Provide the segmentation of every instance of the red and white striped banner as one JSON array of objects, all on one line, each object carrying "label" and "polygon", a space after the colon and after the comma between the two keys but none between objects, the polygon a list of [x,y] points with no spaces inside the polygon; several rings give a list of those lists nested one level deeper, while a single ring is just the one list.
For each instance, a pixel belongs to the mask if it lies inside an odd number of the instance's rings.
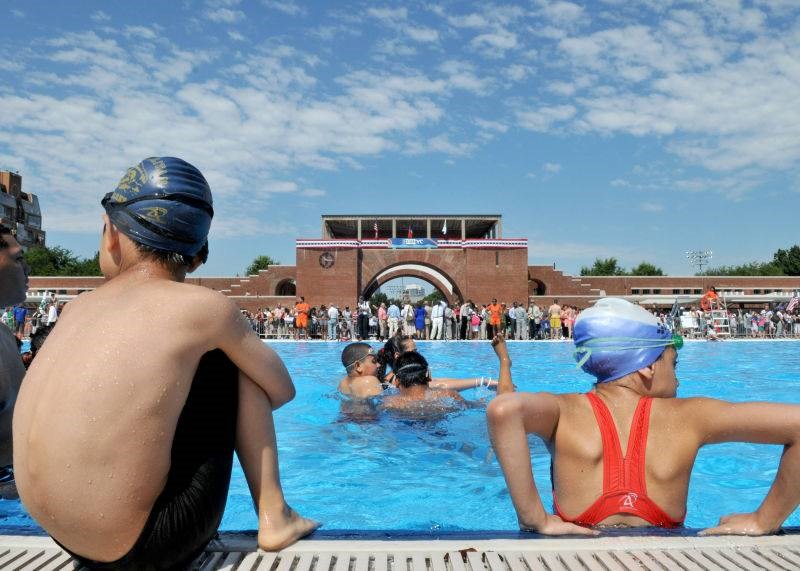
[{"label": "red and white striped banner", "polygon": [[[333,239],[329,240],[319,239],[296,239],[296,247],[302,249],[349,248],[376,249],[388,249],[392,248],[390,239],[365,239],[360,241],[355,239]],[[437,248],[474,248],[497,249],[522,249],[528,247],[528,239],[477,239],[455,240],[436,240]]]}]

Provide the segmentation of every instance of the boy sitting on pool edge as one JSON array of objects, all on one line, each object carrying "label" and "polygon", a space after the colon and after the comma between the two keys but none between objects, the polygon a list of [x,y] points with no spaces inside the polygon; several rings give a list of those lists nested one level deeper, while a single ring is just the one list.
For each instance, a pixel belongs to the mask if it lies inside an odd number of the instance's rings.
[{"label": "boy sitting on pool edge", "polygon": [[[676,398],[675,366],[682,339],[671,334],[649,312],[622,299],[603,299],[580,315],[574,326],[576,357],[584,370],[598,378],[593,390],[588,394],[512,393],[499,395],[486,409],[490,436],[505,477],[521,528],[549,535],[575,534],[597,535],[591,526],[608,525],[679,527],[685,518],[689,479],[698,449],[703,445],[734,441],[785,445],[778,472],[766,497],[756,512],[723,516],[718,526],[704,530],[701,534],[736,534],[759,535],[776,532],[800,501],[800,406],[758,402],[734,403],[708,398]],[[555,515],[546,514],[533,479],[527,433],[538,434],[551,452]]]},{"label": "boy sitting on pool edge", "polygon": [[31,366],[20,393],[13,421],[14,453],[20,497],[28,511],[51,536],[84,565],[96,569],[163,569],[187,566],[215,535],[224,510],[235,447],[243,468],[258,515],[258,546],[278,550],[312,531],[318,524],[297,515],[285,502],[280,483],[272,411],[293,399],[296,391],[281,359],[259,340],[234,303],[214,290],[182,283],[186,275],[206,260],[208,231],[213,213],[211,191],[200,171],[178,158],[147,158],[127,172],[115,190],[101,201],[106,211],[99,255],[106,284],[71,301]]}]

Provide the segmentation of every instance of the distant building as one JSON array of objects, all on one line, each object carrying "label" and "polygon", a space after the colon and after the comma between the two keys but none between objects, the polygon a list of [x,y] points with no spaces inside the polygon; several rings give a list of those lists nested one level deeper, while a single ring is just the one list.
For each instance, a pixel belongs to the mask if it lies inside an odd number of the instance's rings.
[{"label": "distant building", "polygon": [[36,245],[45,246],[45,233],[42,229],[42,220],[38,197],[22,191],[22,178],[19,174],[7,171],[0,171],[0,224],[10,228],[15,234],[17,240],[24,248]]},{"label": "distant building", "polygon": [[[671,308],[676,302],[686,307],[696,306],[704,292],[713,284],[729,306],[758,307],[788,301],[800,288],[800,276],[573,276],[556,269],[553,264],[528,264],[528,238],[504,238],[500,214],[410,214],[342,215],[322,215],[321,238],[296,238],[295,265],[273,265],[257,274],[243,277],[188,277],[187,282],[217,290],[230,297],[242,308],[254,311],[262,307],[291,306],[299,294],[313,307],[330,304],[354,307],[359,296],[369,299],[379,289],[392,298],[410,299],[423,288],[411,288],[421,282],[438,290],[449,304],[460,304],[467,299],[482,305],[495,299],[503,303],[536,303],[547,308],[557,298],[560,303],[585,308],[605,296],[621,297],[648,307]],[[102,277],[33,277],[30,281],[31,301],[38,302],[44,291],[54,292],[63,299],[97,287],[104,282]],[[396,284],[397,278],[407,278],[409,283]]]}]

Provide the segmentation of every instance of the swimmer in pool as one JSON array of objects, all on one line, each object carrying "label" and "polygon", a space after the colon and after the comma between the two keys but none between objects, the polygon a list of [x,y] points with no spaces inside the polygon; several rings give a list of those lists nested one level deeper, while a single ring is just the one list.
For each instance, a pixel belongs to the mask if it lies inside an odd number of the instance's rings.
[{"label": "swimmer in pool", "polygon": [[382,406],[385,410],[394,411],[407,411],[412,410],[417,413],[426,413],[431,412],[440,413],[463,408],[468,404],[456,391],[445,389],[435,389],[430,387],[431,379],[427,361],[419,352],[411,351],[401,354],[396,361],[396,375],[399,394],[385,396],[382,402]]},{"label": "swimmer in pool", "polygon": [[343,394],[353,398],[368,398],[382,394],[383,388],[377,377],[378,363],[374,350],[370,345],[364,342],[356,342],[346,346],[341,355],[342,362],[347,374],[339,383],[338,390]]},{"label": "swimmer in pool", "polygon": [[[651,313],[622,299],[603,299],[579,315],[574,327],[575,356],[582,368],[597,379],[593,390],[586,394],[516,393],[500,394],[487,408],[490,436],[508,486],[521,528],[549,535],[575,534],[596,535],[595,525],[608,525],[677,527],[684,522],[690,474],[699,448],[708,444],[734,441],[784,445],[777,475],[764,501],[755,512],[721,517],[719,524],[700,533],[759,535],[776,532],[800,502],[800,406],[758,402],[733,403],[707,398],[676,398],[677,382],[675,371],[682,339],[664,328]],[[543,439],[551,452],[555,515],[546,513],[533,479],[527,434],[534,433]]]},{"label": "swimmer in pool", "polygon": [[314,530],[319,524],[301,517],[286,504],[280,484],[272,411],[293,399],[296,390],[283,363],[256,335],[232,300],[213,290],[183,283],[186,275],[206,260],[208,231],[213,214],[211,191],[201,172],[185,161],[170,157],[153,157],[128,170],[116,189],[103,199],[104,225],[100,242],[100,265],[107,282],[92,292],[83,293],[68,305],[31,366],[20,392],[13,421],[14,456],[18,488],[23,504],[36,521],[82,564],[93,569],[169,569],[186,567],[216,534],[226,502],[234,447],[243,468],[258,516],[257,544],[264,549],[279,550]]},{"label": "swimmer in pool", "polygon": [[[405,352],[417,351],[415,340],[409,336],[395,335],[388,340],[384,346],[378,353],[379,368],[377,375],[384,387],[397,384],[394,371],[396,360]],[[480,377],[463,379],[438,377],[431,379],[430,388],[462,391],[483,386],[494,390],[498,385],[497,381]],[[393,369],[387,371],[387,367]]]}]

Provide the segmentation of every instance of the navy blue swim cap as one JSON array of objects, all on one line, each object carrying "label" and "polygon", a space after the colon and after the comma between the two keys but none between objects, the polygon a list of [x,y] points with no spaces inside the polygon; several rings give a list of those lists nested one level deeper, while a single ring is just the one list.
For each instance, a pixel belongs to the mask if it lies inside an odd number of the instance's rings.
[{"label": "navy blue swim cap", "polygon": [[575,322],[573,332],[575,347],[575,357],[580,367],[586,372],[596,377],[598,383],[613,381],[648,366],[657,360],[668,346],[682,347],[682,338],[674,335],[648,311],[621,298],[605,298],[600,300],[592,307],[581,312]]},{"label": "navy blue swim cap", "polygon": [[106,195],[101,203],[112,222],[120,231],[134,241],[158,250],[194,256],[207,244],[207,238],[213,213],[213,202],[209,185],[198,169],[180,158],[170,157],[149,157],[128,170],[114,191]]}]

